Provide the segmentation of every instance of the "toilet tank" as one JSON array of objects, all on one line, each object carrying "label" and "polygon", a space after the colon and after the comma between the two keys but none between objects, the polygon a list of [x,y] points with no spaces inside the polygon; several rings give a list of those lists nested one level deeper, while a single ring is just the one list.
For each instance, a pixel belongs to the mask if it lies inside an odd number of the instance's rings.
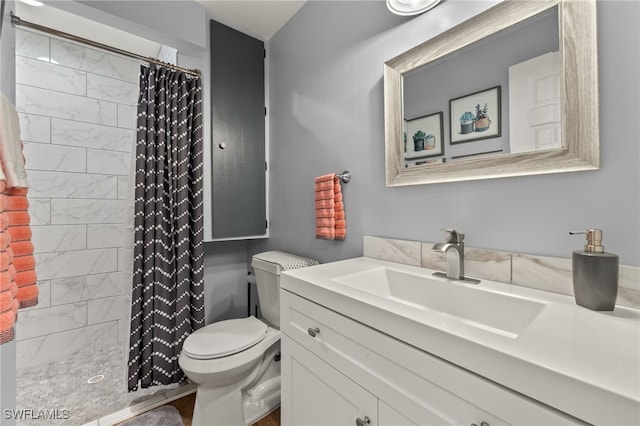
[{"label": "toilet tank", "polygon": [[319,264],[318,261],[279,251],[270,251],[253,255],[251,265],[254,270],[256,281],[260,311],[264,320],[274,327],[280,328],[280,305],[279,301],[280,281],[280,272],[307,267]]}]

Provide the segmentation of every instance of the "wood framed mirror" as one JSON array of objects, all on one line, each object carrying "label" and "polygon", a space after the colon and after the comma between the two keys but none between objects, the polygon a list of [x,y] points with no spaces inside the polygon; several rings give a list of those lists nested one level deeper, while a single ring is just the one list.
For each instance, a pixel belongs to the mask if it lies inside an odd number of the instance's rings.
[{"label": "wood framed mirror", "polygon": [[[384,98],[386,183],[388,187],[529,175],[594,170],[599,169],[599,115],[596,10],[596,0],[507,0],[384,63]],[[530,90],[522,84],[525,79],[542,94],[533,93],[532,98],[545,97],[547,93],[558,93],[556,106],[549,106],[543,99],[544,109],[535,105],[521,113],[516,107]],[[557,79],[530,80],[531,75],[548,71],[532,71],[540,58],[554,56]],[[441,114],[443,131],[417,133],[416,125],[421,117],[427,117]],[[555,46],[527,47],[537,34],[555,32],[556,36]],[[530,50],[534,52],[532,57],[522,58],[519,53]],[[518,69],[531,73],[518,81]],[[412,79],[419,74],[425,76],[417,84]],[[434,147],[441,152],[440,157],[428,151]],[[501,67],[497,72],[484,65]],[[550,121],[555,121],[556,128],[548,127]],[[416,97],[425,100],[424,104],[415,101]],[[410,93],[403,92],[411,84]],[[475,125],[464,119],[474,119]],[[533,145],[527,138],[535,138]],[[483,49],[491,54],[481,53]]]}]

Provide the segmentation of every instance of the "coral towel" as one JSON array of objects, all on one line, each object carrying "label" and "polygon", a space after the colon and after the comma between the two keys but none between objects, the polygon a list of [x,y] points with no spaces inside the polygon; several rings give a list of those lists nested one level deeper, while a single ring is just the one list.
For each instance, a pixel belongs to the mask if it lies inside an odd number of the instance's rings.
[{"label": "coral towel", "polygon": [[34,248],[31,239],[30,218],[27,209],[28,209],[27,188],[6,188],[4,192],[5,202],[5,214],[10,217],[7,230],[11,238],[10,248],[13,256],[13,265],[16,271],[15,282],[17,286],[17,293],[16,297],[19,303],[19,308],[24,308],[36,305],[38,302],[38,295],[37,276],[35,270]]},{"label": "coral towel", "polygon": [[14,339],[14,326],[17,316],[19,304],[16,298],[17,292],[17,286],[15,280],[16,273],[13,264],[13,258],[10,246],[11,239],[8,230],[8,221],[4,210],[6,202],[6,197],[4,193],[5,181],[0,179],[0,344],[5,343]]},{"label": "coral towel", "polygon": [[7,98],[0,94],[0,344],[14,339],[14,327],[18,309],[35,305],[38,301],[38,290],[33,246],[31,240],[30,218],[28,212],[27,190],[28,186],[24,165],[23,148],[20,139],[20,130],[17,112]]},{"label": "coral towel", "polygon": [[24,159],[22,151],[22,144],[20,138],[20,131],[19,118],[16,110],[12,103],[0,92],[0,159],[1,163],[0,172],[0,180],[4,180],[7,188],[14,187],[20,187],[24,188],[28,187],[27,177],[24,167]]},{"label": "coral towel", "polygon": [[340,179],[333,173],[315,178],[315,200],[316,222],[316,238],[327,240],[344,240],[346,237],[346,225],[344,209],[342,198]]}]

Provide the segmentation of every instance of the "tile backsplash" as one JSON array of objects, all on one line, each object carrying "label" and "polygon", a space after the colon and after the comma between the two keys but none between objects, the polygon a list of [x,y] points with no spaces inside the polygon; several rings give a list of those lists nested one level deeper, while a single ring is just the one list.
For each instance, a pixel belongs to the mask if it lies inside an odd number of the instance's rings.
[{"label": "tile backsplash", "polygon": [[[572,296],[573,292],[571,259],[530,255],[469,247],[465,247],[465,276],[491,280]],[[371,236],[363,236],[363,252],[364,256],[443,271],[447,268],[445,254],[432,251],[433,242],[423,242]],[[617,305],[640,309],[640,267],[620,265]]]}]

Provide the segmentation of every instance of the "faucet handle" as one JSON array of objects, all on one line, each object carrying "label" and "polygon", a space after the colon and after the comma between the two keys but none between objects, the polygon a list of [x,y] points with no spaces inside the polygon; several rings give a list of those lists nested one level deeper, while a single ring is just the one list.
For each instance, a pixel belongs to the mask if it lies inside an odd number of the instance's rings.
[{"label": "faucet handle", "polygon": [[459,232],[454,229],[441,229],[445,234],[445,241],[449,243],[462,243],[464,240],[464,234]]}]

